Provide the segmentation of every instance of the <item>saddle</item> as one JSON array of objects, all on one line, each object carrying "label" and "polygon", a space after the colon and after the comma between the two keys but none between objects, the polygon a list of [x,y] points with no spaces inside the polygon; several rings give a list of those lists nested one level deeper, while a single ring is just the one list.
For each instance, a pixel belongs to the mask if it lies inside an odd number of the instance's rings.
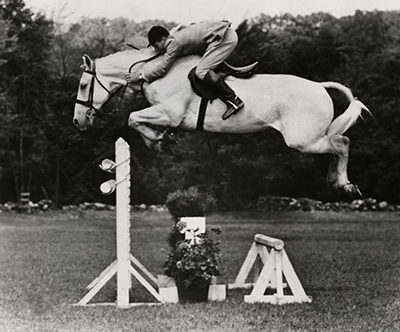
[{"label": "saddle", "polygon": [[[194,67],[189,73],[188,75],[192,88],[196,94],[201,97],[201,102],[199,108],[199,112],[197,120],[196,131],[203,131],[204,120],[208,102],[218,98],[218,94],[211,88],[201,80],[196,77],[195,73],[196,67]],[[230,65],[223,61],[215,70],[215,72],[225,79],[228,76],[232,76],[236,78],[240,78],[245,79],[249,78],[255,75],[256,69],[258,62],[256,62],[250,65],[242,67],[234,67]]]},{"label": "saddle", "polygon": [[[256,62],[250,65],[242,67],[234,67],[230,65],[223,61],[215,70],[215,72],[225,79],[228,76],[232,76],[236,78],[246,79],[250,78],[255,75],[256,69],[258,62]],[[213,100],[219,97],[214,90],[213,90],[206,84],[201,80],[196,77],[195,73],[196,67],[194,67],[189,73],[188,75],[192,88],[196,94],[205,99],[209,100]]]}]

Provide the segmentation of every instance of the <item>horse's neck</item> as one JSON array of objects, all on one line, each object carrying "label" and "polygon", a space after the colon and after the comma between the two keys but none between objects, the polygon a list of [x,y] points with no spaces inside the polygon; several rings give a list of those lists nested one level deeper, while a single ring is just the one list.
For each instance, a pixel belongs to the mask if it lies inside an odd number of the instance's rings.
[{"label": "horse's neck", "polygon": [[96,64],[97,72],[101,75],[110,79],[114,83],[122,84],[126,84],[125,76],[128,72],[130,67],[136,62],[140,61],[143,56],[142,52],[132,51],[123,51],[98,59]]},{"label": "horse's neck", "polygon": [[123,84],[126,82],[124,78],[124,76],[128,71],[123,65],[119,64],[110,64],[102,62],[97,64],[97,70],[96,70],[98,74],[103,76],[110,80],[112,83]]}]

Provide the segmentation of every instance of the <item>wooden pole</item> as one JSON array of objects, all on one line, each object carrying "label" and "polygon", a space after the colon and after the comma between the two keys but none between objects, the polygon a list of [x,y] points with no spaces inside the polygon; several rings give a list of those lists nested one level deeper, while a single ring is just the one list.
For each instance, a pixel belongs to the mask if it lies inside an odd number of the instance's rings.
[{"label": "wooden pole", "polygon": [[[113,173],[115,169],[116,179],[112,181],[111,188],[107,188],[105,193],[109,194],[116,190],[116,249],[117,259],[111,264],[96,278],[86,287],[89,291],[79,302],[77,305],[88,305],[88,303],[115,274],[117,277],[117,306],[121,308],[125,308],[143,305],[152,305],[165,303],[165,301],[158,292],[143,276],[147,277],[153,284],[157,284],[157,280],[130,252],[131,241],[130,236],[130,154],[129,145],[120,137],[115,144],[115,154],[116,156],[115,165],[113,161],[106,160],[110,167],[104,167],[104,160],[100,167],[104,170]],[[156,303],[130,303],[129,295],[132,282],[132,275],[160,302]],[[115,303],[96,303],[92,305],[115,305]],[[136,267],[135,269],[132,264]]]},{"label": "wooden pole", "polygon": [[129,305],[129,291],[131,287],[131,275],[129,270],[130,264],[130,154],[129,145],[120,137],[115,144],[115,149],[116,163],[119,167],[116,167],[116,203],[118,207],[116,210],[116,235],[117,257],[117,305],[120,307],[124,307]]}]

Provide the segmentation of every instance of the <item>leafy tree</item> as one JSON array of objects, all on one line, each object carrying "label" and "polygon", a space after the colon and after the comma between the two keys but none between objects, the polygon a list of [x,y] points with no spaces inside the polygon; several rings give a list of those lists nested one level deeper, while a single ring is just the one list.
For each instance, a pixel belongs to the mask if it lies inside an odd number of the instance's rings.
[{"label": "leafy tree", "polygon": [[7,138],[2,144],[6,162],[5,171],[12,172],[16,186],[16,193],[23,191],[29,191],[34,174],[40,167],[41,160],[46,143],[42,140],[41,113],[46,106],[48,97],[47,93],[48,89],[46,77],[46,61],[48,57],[51,35],[51,22],[41,15],[34,17],[30,10],[25,8],[24,2],[20,0],[1,1],[0,8],[0,17],[9,21],[9,33],[18,37],[14,51],[7,55],[7,61],[1,68],[1,72],[5,85],[8,86],[6,93],[9,102],[2,105],[2,109],[5,114],[3,125]]}]

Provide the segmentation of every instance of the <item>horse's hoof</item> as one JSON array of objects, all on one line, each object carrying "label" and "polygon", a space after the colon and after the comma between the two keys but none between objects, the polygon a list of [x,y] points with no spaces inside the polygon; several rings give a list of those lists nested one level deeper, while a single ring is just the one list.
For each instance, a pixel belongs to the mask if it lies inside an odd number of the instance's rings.
[{"label": "horse's hoof", "polygon": [[180,144],[179,143],[174,134],[167,129],[162,133],[161,140],[169,144],[176,145]]},{"label": "horse's hoof", "polygon": [[179,143],[179,141],[178,141],[173,133],[169,133],[166,135],[166,139],[169,144],[178,145]]},{"label": "horse's hoof", "polygon": [[163,154],[170,155],[174,155],[174,151],[172,149],[171,145],[168,143],[164,141],[159,141],[153,145],[153,149]]},{"label": "horse's hoof", "polygon": [[362,194],[358,188],[357,185],[354,185],[350,183],[348,184],[347,184],[342,188],[344,195],[348,198],[353,200],[356,199],[363,199],[363,195]]}]

